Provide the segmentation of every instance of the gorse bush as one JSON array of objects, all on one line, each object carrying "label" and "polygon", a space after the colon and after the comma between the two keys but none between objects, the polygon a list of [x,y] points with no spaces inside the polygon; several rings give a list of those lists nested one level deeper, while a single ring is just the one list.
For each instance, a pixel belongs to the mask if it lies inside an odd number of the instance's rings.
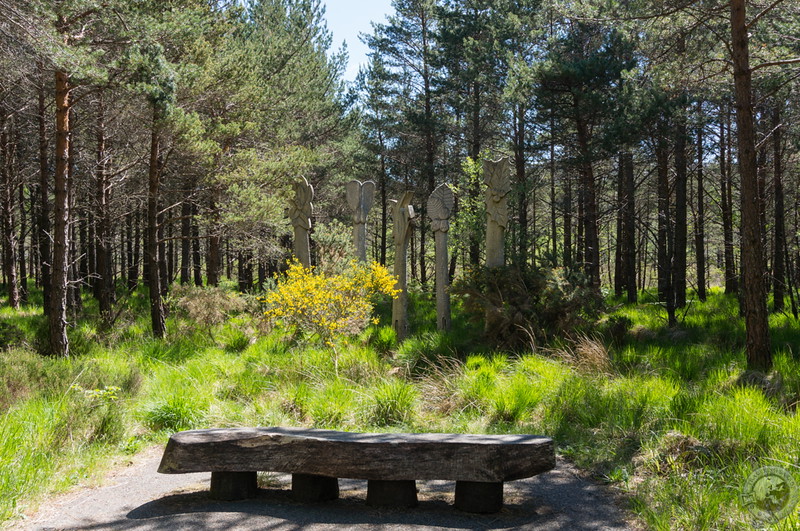
[{"label": "gorse bush", "polygon": [[372,315],[375,297],[379,295],[397,296],[399,291],[394,288],[396,280],[386,268],[376,263],[368,264],[353,262],[339,274],[327,275],[305,267],[296,260],[291,262],[285,277],[279,280],[275,289],[262,299],[266,307],[265,314],[272,321],[293,329],[297,333],[308,331],[330,346],[336,336],[358,334],[367,326]]},{"label": "gorse bush", "polygon": [[477,268],[469,271],[452,285],[452,293],[462,297],[465,310],[471,315],[474,322],[483,323],[485,339],[494,346],[505,349],[517,349],[535,347],[558,335],[583,327],[587,324],[586,315],[597,310],[602,302],[584,284],[580,279],[570,277],[561,269],[528,268],[524,271],[513,267]]}]

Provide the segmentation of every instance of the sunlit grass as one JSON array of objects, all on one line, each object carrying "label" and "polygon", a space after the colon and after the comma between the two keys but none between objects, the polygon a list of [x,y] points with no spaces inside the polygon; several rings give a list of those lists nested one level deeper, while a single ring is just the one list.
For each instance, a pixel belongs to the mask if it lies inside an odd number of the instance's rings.
[{"label": "sunlit grass", "polygon": [[[244,315],[201,328],[177,315],[169,319],[167,340],[150,339],[147,316],[136,313],[147,305],[135,297],[113,330],[105,330],[90,319],[81,320],[69,331],[76,355],[69,359],[44,358],[34,351],[42,336],[43,319],[29,306],[18,312],[0,308],[0,320],[8,325],[6,335],[14,344],[0,354],[0,518],[9,519],[44,493],[66,488],[95,475],[110,454],[133,451],[151,442],[163,443],[176,430],[207,427],[293,425],[356,431],[421,431],[537,433],[554,437],[558,452],[598,477],[630,493],[631,508],[652,529],[746,529],[748,520],[738,494],[749,473],[766,464],[786,467],[799,478],[800,421],[795,413],[800,397],[800,327],[789,314],[771,315],[775,368],[771,375],[754,375],[746,371],[742,324],[736,300],[713,290],[705,304],[694,301],[679,316],[678,328],[668,329],[664,308],[645,296],[643,304],[618,307],[610,318],[617,329],[598,327],[598,335],[565,341],[522,356],[488,351],[475,340],[475,329],[454,313],[454,331],[445,334],[428,327],[400,343],[389,326],[374,325],[358,336],[326,346],[282,332],[259,330],[253,318]],[[98,401],[79,390],[100,390],[119,386],[118,398]],[[429,299],[416,297],[414,321],[432,313]]]}]

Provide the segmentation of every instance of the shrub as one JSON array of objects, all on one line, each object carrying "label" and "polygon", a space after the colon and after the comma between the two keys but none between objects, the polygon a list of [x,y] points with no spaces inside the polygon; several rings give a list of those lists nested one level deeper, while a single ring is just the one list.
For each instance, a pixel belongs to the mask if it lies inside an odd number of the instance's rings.
[{"label": "shrub", "polygon": [[267,294],[263,300],[266,306],[265,315],[271,320],[293,329],[296,333],[307,330],[329,345],[333,345],[333,338],[342,335],[351,335],[361,332],[368,324],[374,305],[374,298],[381,293],[395,298],[400,291],[393,289],[396,281],[383,266],[376,263],[364,264],[353,261],[341,274],[327,275],[305,267],[296,260],[291,262],[285,277],[279,280],[275,290]]},{"label": "shrub", "polygon": [[511,267],[480,268],[469,271],[453,284],[452,292],[463,297],[464,307],[474,321],[484,323],[484,336],[490,343],[499,348],[518,349],[538,345],[555,336],[587,325],[585,315],[596,310],[602,301],[578,278],[568,278],[564,269],[553,269],[529,268],[524,271]]},{"label": "shrub", "polygon": [[200,287],[184,285],[174,287],[171,293],[170,302],[172,306],[208,333],[213,326],[221,324],[232,315],[244,311],[248,308],[248,299],[221,287]]}]

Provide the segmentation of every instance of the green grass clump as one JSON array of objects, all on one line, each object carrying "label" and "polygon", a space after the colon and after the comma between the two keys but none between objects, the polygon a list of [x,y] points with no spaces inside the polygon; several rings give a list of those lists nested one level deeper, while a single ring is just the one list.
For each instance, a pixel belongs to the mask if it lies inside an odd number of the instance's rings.
[{"label": "green grass clump", "polygon": [[380,382],[371,390],[367,410],[367,423],[374,426],[381,427],[408,425],[413,421],[418,391],[410,382],[395,378],[391,378]]}]

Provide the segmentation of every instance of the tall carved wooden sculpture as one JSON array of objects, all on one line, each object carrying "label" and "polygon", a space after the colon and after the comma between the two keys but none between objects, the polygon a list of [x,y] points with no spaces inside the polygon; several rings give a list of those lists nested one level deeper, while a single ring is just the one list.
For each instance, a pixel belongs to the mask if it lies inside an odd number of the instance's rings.
[{"label": "tall carved wooden sculpture", "polygon": [[354,223],[353,236],[356,252],[356,257],[358,261],[366,262],[366,224],[368,213],[372,206],[374,200],[375,184],[373,181],[367,181],[363,183],[354,179],[346,184],[346,196],[348,204],[354,211]]},{"label": "tall carved wooden sculpture", "polygon": [[392,206],[393,228],[395,249],[394,274],[397,278],[396,289],[400,290],[398,297],[393,301],[392,310],[392,323],[398,339],[404,339],[408,332],[407,307],[408,303],[407,286],[407,263],[406,258],[408,243],[411,233],[412,224],[415,213],[411,201],[413,196],[412,192],[406,191],[399,201],[392,200]]},{"label": "tall carved wooden sculpture", "polygon": [[293,249],[295,257],[306,267],[311,267],[311,256],[310,249],[309,232],[311,228],[311,219],[313,212],[313,187],[308,183],[306,179],[301,177],[301,179],[293,184],[294,196],[286,213],[290,219],[294,229],[294,240]]},{"label": "tall carved wooden sculpture", "polygon": [[510,172],[511,168],[509,159],[505,157],[495,161],[483,160],[483,167],[484,182],[487,186],[486,195],[487,220],[486,237],[486,267],[499,267],[505,264],[504,244],[505,230],[508,224],[508,213],[507,196],[510,191]]},{"label": "tall carved wooden sculpture", "polygon": [[450,307],[448,263],[448,241],[449,219],[454,206],[454,194],[448,185],[440,185],[433,191],[428,200],[427,207],[428,213],[431,219],[431,227],[435,237],[435,272],[436,292],[437,326],[439,330],[449,330],[451,325],[451,312]]}]

